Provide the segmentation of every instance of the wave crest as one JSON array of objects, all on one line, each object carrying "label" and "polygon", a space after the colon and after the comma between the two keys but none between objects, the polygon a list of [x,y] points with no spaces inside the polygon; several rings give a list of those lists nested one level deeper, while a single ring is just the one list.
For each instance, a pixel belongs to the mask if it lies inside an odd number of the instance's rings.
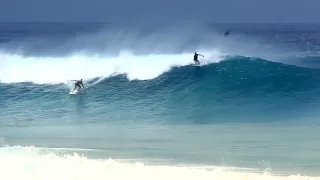
[{"label": "wave crest", "polygon": [[[62,58],[50,57],[43,58],[37,57],[24,57],[19,55],[1,54],[0,69],[0,81],[3,83],[7,83],[30,82],[38,84],[51,84],[66,83],[71,79],[80,79],[89,80],[98,77],[108,77],[117,74],[126,74],[129,79],[147,80],[155,78],[167,71],[174,66],[184,66],[193,63],[193,54],[188,53],[180,54],[159,54],[135,55],[128,51],[123,51],[117,56],[110,57],[101,55],[89,56],[84,54],[78,53],[68,57],[60,57]],[[204,64],[220,61],[220,52],[215,51],[201,53],[207,57],[201,62]]]}]

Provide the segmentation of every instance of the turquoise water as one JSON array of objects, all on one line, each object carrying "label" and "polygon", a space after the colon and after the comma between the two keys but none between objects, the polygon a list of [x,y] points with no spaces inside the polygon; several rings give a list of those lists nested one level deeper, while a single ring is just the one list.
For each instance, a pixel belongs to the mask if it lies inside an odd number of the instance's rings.
[{"label": "turquoise water", "polygon": [[[273,26],[233,25],[235,29],[229,37],[220,37],[219,26],[215,28],[202,26],[205,31],[182,31],[176,35],[176,29],[136,31],[127,28],[111,27],[82,25],[81,31],[71,25],[61,25],[59,30],[52,28],[57,26],[42,24],[28,26],[12,24],[6,25],[1,24],[0,29],[1,34],[0,85],[0,168],[5,179],[139,179],[319,179],[320,157],[316,154],[320,151],[319,116],[320,71],[317,67],[320,28],[315,25],[297,25],[278,27]],[[76,95],[68,95],[73,86],[70,80],[81,78],[91,87]],[[191,66],[194,49],[205,56],[200,67]],[[204,42],[188,43],[197,36],[201,36]],[[110,45],[106,42],[115,43],[113,55],[108,53]],[[175,41],[166,40],[175,37]]]},{"label": "turquoise water", "polygon": [[[88,156],[94,158],[106,158],[111,157],[117,159],[130,159],[137,158],[143,162],[167,164],[188,164],[209,165],[251,168],[258,172],[270,171],[281,175],[293,173],[303,169],[305,174],[317,175],[319,160],[317,153],[320,147],[317,143],[319,139],[315,138],[318,134],[318,127],[282,127],[278,125],[278,127],[270,126],[238,125],[240,124],[196,126],[186,125],[181,126],[149,125],[138,125],[121,125],[111,125],[99,127],[97,125],[57,127],[31,128],[18,128],[7,133],[1,133],[11,138],[6,139],[14,144],[25,146],[32,144],[38,147],[59,147],[83,149],[92,149],[95,151],[81,151],[73,150],[65,152],[70,153],[74,151]],[[18,134],[13,136],[11,133]]]}]

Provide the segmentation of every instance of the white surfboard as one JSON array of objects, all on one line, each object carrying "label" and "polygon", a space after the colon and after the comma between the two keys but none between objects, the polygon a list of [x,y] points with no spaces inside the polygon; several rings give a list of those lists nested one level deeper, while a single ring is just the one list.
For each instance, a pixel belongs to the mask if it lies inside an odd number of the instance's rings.
[{"label": "white surfboard", "polygon": [[76,94],[80,91],[77,90],[73,90],[75,91],[70,91],[69,94]]},{"label": "white surfboard", "polygon": [[82,89],[80,91],[77,89],[73,91],[70,91],[69,94],[76,94],[80,92],[84,90],[84,88],[80,88]]}]

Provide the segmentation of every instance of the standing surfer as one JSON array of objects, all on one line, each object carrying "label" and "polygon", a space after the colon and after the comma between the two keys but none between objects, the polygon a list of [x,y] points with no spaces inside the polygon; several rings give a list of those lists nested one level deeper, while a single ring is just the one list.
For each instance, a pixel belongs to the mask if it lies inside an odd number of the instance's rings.
[{"label": "standing surfer", "polygon": [[198,59],[198,55],[202,56],[203,58],[204,56],[200,54],[197,54],[195,51],[194,58],[195,64],[200,64],[199,60]]}]

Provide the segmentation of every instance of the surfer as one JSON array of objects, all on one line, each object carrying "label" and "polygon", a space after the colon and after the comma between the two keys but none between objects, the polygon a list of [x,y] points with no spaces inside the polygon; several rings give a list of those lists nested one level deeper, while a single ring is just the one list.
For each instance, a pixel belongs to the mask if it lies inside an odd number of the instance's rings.
[{"label": "surfer", "polygon": [[195,51],[194,58],[195,64],[200,64],[199,60],[198,59],[198,55],[202,56],[203,58],[204,56],[200,54],[197,54]]},{"label": "surfer", "polygon": [[82,79],[80,80],[70,80],[72,81],[76,81],[75,84],[75,86],[73,90],[73,92],[76,88],[76,87],[80,88],[78,90],[82,89],[81,88],[81,86],[80,86],[81,84],[84,89],[83,80]]}]

